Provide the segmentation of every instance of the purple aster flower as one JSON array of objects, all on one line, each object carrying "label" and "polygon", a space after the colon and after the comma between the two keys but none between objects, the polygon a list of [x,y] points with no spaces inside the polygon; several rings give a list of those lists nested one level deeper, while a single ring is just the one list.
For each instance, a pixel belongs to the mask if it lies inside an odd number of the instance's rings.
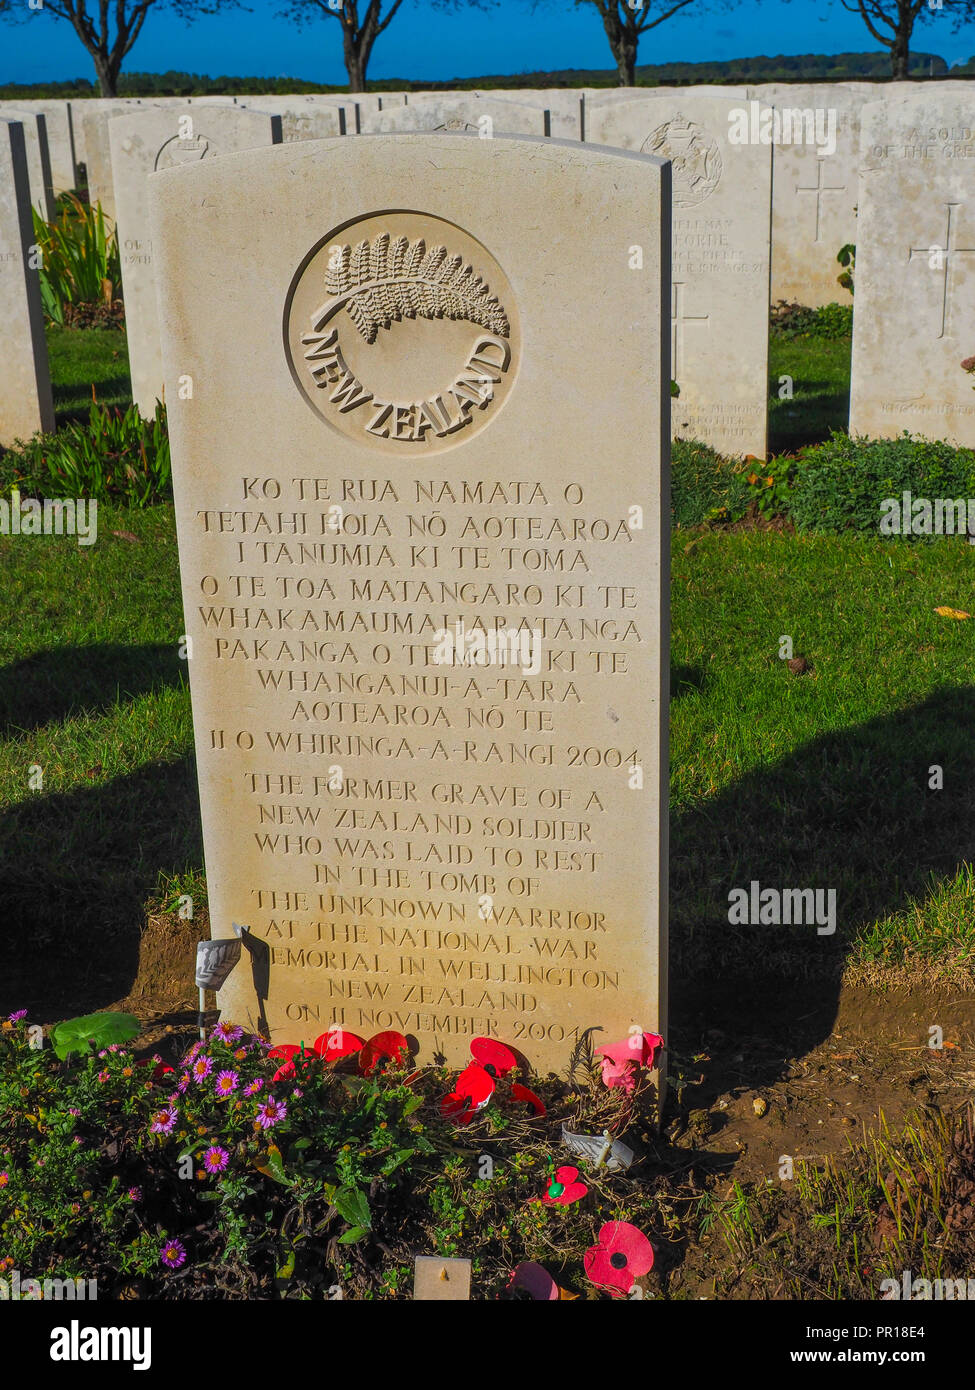
[{"label": "purple aster flower", "polygon": [[302,1089],[297,1087],[293,1089],[292,1094],[294,1098],[301,1098],[303,1094]]},{"label": "purple aster flower", "polygon": [[268,1129],[285,1118],[287,1113],[286,1104],[282,1101],[277,1101],[271,1094],[266,1099],[258,1108],[256,1118],[257,1124],[263,1129]]},{"label": "purple aster flower", "polygon": [[184,1094],[190,1083],[191,1077],[188,1071],[182,1074],[176,1088],[176,1092],[179,1094]]},{"label": "purple aster flower", "polygon": [[76,1108],[69,1107],[68,1112],[71,1116],[76,1117],[80,1116],[80,1110]]},{"label": "purple aster flower", "polygon": [[134,1186],[129,1188],[127,1194],[133,1202],[138,1202],[142,1200],[142,1187]]},{"label": "purple aster flower", "polygon": [[244,1089],[244,1094],[249,1097],[256,1094],[263,1088],[264,1082],[262,1078],[254,1078]]},{"label": "purple aster flower", "polygon": [[160,1262],[170,1268],[178,1268],[186,1261],[186,1251],[180,1240],[170,1240],[165,1242],[160,1251]]},{"label": "purple aster flower", "polygon": [[172,1131],[178,1117],[178,1111],[171,1105],[163,1108],[156,1112],[150,1127],[150,1132],[169,1135]]},{"label": "purple aster flower", "polygon": [[205,1044],[202,1040],[197,1040],[190,1048],[185,1055],[183,1062],[187,1065],[193,1061]]},{"label": "purple aster flower", "polygon": [[229,1096],[236,1090],[239,1082],[239,1076],[237,1072],[232,1070],[224,1070],[218,1074],[215,1086],[215,1093],[218,1098]]},{"label": "purple aster flower", "polygon": [[28,1010],[24,1009],[11,1013],[8,1017],[8,1021],[13,1022],[18,1022],[27,1016]]},{"label": "purple aster flower", "polygon": [[213,1067],[213,1059],[206,1055],[200,1055],[194,1061],[191,1068],[192,1074],[197,1083],[201,1083],[211,1074]]},{"label": "purple aster flower", "polygon": [[103,1084],[109,1080],[110,1074],[107,1070],[104,1070],[99,1073],[97,1078],[99,1082]]},{"label": "purple aster flower", "polygon": [[212,1035],[228,1045],[235,1042],[243,1036],[243,1029],[240,1027],[229,1022],[220,1022],[214,1027]]},{"label": "purple aster flower", "polygon": [[221,1172],[226,1168],[229,1162],[229,1155],[227,1151],[218,1145],[214,1145],[205,1151],[203,1162],[207,1172],[213,1174]]}]

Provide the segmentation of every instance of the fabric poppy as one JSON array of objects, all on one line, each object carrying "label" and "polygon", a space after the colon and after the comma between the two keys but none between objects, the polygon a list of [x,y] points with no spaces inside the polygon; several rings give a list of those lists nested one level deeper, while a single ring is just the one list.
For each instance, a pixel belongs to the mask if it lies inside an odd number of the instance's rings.
[{"label": "fabric poppy", "polygon": [[513,1051],[503,1044],[487,1037],[478,1037],[471,1040],[470,1051],[475,1061],[495,1080],[501,1078],[517,1066],[517,1059]]},{"label": "fabric poppy", "polygon": [[394,1031],[386,1031],[375,1035],[366,1042],[359,1052],[358,1064],[361,1074],[372,1075],[383,1060],[391,1061],[395,1066],[401,1066],[409,1056],[409,1045],[406,1038],[401,1033]]},{"label": "fabric poppy", "polygon": [[336,1025],[318,1037],[313,1044],[314,1050],[326,1063],[334,1063],[361,1050],[365,1044],[362,1038]]},{"label": "fabric poppy", "polygon": [[536,1116],[543,1117],[547,1114],[545,1105],[537,1095],[520,1083],[513,1083],[510,1089],[510,1097],[513,1101],[529,1105]]},{"label": "fabric poppy", "polygon": [[457,1078],[454,1091],[441,1100],[441,1114],[463,1124],[469,1123],[475,1113],[486,1106],[495,1089],[495,1082],[484,1068],[472,1062]]},{"label": "fabric poppy", "polygon": [[628,1293],[637,1277],[647,1273],[653,1268],[654,1260],[653,1248],[648,1238],[633,1225],[623,1222],[608,1222],[600,1229],[597,1244],[585,1252],[584,1266],[587,1276],[596,1287],[608,1288],[614,1298]]},{"label": "fabric poppy", "polygon": [[637,1070],[641,1067],[652,1068],[658,1051],[664,1040],[658,1035],[644,1032],[633,1034],[621,1043],[596,1047],[595,1052],[602,1055],[602,1079],[608,1088],[621,1087],[631,1093],[635,1087]]},{"label": "fabric poppy", "polygon": [[555,1281],[545,1268],[534,1261],[523,1261],[516,1267],[507,1286],[509,1290],[523,1290],[528,1293],[534,1301],[559,1301],[561,1292]]},{"label": "fabric poppy", "polygon": [[578,1179],[578,1169],[570,1166],[563,1166],[556,1171],[554,1180],[540,1200],[546,1205],[568,1205],[580,1200],[588,1193],[588,1187]]}]

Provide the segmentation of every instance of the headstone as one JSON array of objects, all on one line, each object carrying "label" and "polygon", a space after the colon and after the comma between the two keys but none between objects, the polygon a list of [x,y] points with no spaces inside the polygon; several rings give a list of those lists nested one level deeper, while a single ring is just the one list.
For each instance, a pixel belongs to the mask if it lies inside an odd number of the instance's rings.
[{"label": "headstone", "polygon": [[204,160],[208,168],[219,157],[264,144],[278,143],[281,138],[281,117],[228,106],[211,105],[201,109],[165,108],[129,113],[110,120],[110,138],[130,369],[134,402],[144,416],[151,417],[164,389],[156,289],[156,271],[148,223],[148,175],[161,169],[190,166]]},{"label": "headstone", "polygon": [[80,123],[83,134],[83,146],[89,204],[93,207],[98,204],[114,226],[116,213],[109,138],[109,121],[114,117],[125,113],[131,109],[151,109],[150,105],[137,99],[124,100],[92,99],[84,103]]},{"label": "headstone", "polygon": [[[668,166],[654,160],[562,142],[419,134],[293,144],[150,178],[177,501],[177,518],[213,935],[247,921],[250,954],[218,997],[224,1016],[265,1028],[276,1042],[311,1041],[334,1024],[364,1037],[392,1028],[416,1039],[420,1056],[467,1065],[472,1036],[498,1036],[539,1067],[562,1066],[585,1030],[614,1043],[634,1028],[665,1029],[666,965],[668,446]],[[270,958],[265,986],[252,983],[260,942]],[[174,388],[183,373],[201,385],[187,401]],[[534,644],[513,663],[511,632]],[[632,268],[633,243],[643,245],[643,269]]]},{"label": "headstone", "polygon": [[617,102],[599,107],[587,114],[587,141],[666,157],[673,161],[672,374],[681,392],[671,408],[674,437],[702,440],[724,455],[765,457],[767,442],[767,374],[772,144],[732,141],[732,133],[740,133],[742,112],[750,116],[746,100],[681,95],[677,98]]},{"label": "headstone", "polygon": [[971,102],[964,94],[922,91],[914,95],[866,105],[861,112],[861,144],[853,349],[852,353],[850,432],[871,437],[893,437],[904,431],[975,446],[975,395],[972,376],[958,365],[975,353],[975,121]]},{"label": "headstone", "polygon": [[4,107],[2,114],[8,119],[19,121],[23,125],[28,167],[28,175],[31,203],[45,221],[50,222],[55,218],[55,207],[45,117],[40,113],[15,107]]},{"label": "headstone", "polygon": [[27,440],[39,430],[48,431],[54,428],[54,413],[37,268],[31,264],[34,242],[26,148],[23,123],[0,116],[0,321],[3,340],[3,368],[0,372],[0,446],[11,446],[17,438]]},{"label": "headstone", "polygon": [[436,93],[428,97],[412,97],[408,105],[360,115],[360,131],[364,134],[427,131],[442,131],[475,133],[489,139],[495,134],[522,134],[544,138],[550,131],[550,118],[543,108],[472,91]]},{"label": "headstone", "polygon": [[784,300],[814,307],[833,302],[851,304],[850,294],[837,283],[842,270],[836,256],[844,245],[855,244],[860,101],[832,84],[767,86],[765,99],[778,111],[781,135],[774,147],[772,185],[772,250],[771,295],[773,303]]},{"label": "headstone", "polygon": [[68,101],[51,99],[10,102],[0,102],[0,113],[10,114],[6,108],[15,108],[43,115],[45,119],[53,191],[55,195],[74,189],[77,185],[76,160],[71,105]]},{"label": "headstone", "polygon": [[346,109],[341,106],[298,98],[258,97],[246,103],[242,109],[257,110],[278,115],[281,119],[283,142],[300,140],[329,138],[345,134]]}]

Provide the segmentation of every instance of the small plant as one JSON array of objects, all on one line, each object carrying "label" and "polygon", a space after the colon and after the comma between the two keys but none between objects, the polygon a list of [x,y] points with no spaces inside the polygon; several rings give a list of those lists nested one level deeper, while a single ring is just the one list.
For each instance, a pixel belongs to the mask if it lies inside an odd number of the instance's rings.
[{"label": "small plant", "polygon": [[792,486],[795,470],[795,460],[787,455],[773,458],[767,461],[746,460],[746,464],[751,463],[751,471],[746,475],[750,490],[750,500],[754,502],[760,515],[766,519],[776,516],[787,516],[789,512]]},{"label": "small plant", "polygon": [[841,248],[836,257],[838,263],[845,268],[843,273],[837,277],[837,282],[853,296],[854,292],[854,284],[856,245],[848,243]]},{"label": "small plant", "polygon": [[831,303],[814,308],[796,303],[780,300],[770,311],[770,328],[775,336],[787,339],[797,339],[816,338],[830,340],[846,338],[852,334],[853,306]]},{"label": "small plant", "polygon": [[87,326],[93,323],[105,325],[121,321],[121,273],[119,252],[115,234],[99,203],[93,209],[73,195],[66,195],[56,221],[48,224],[33,210],[35,241],[41,253],[40,284],[43,309],[48,320],[59,326]]},{"label": "small plant", "polygon": [[0,485],[53,497],[83,497],[105,502],[144,507],[171,496],[171,461],[165,409],[158,401],[152,421],[144,420],[134,405],[125,410],[106,407],[93,399],[87,423],[71,422],[51,434],[39,434],[25,444],[20,442],[4,454],[0,468]]}]

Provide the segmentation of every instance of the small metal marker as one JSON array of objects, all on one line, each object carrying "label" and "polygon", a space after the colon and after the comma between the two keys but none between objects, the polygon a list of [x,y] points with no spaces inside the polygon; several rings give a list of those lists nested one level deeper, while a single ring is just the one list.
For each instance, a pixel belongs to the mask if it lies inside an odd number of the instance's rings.
[{"label": "small metal marker", "polygon": [[613,1140],[610,1131],[607,1129],[603,1131],[603,1146],[596,1163],[596,1169],[601,1168],[606,1160],[613,1146]]},{"label": "small metal marker", "polygon": [[471,1261],[466,1259],[431,1256],[417,1256],[415,1260],[414,1301],[470,1301]]}]

